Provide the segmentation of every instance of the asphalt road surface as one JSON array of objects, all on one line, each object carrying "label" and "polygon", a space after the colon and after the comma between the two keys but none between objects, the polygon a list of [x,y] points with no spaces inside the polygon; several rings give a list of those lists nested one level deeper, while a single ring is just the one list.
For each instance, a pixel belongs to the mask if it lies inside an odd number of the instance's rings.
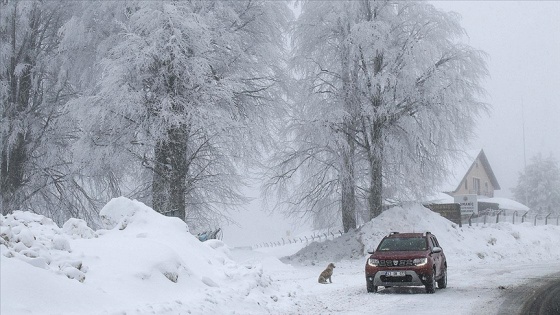
[{"label": "asphalt road surface", "polygon": [[560,273],[558,273],[547,277],[531,279],[525,284],[510,290],[506,290],[505,294],[506,298],[499,310],[499,315],[512,315],[516,314],[523,315],[560,315]]}]

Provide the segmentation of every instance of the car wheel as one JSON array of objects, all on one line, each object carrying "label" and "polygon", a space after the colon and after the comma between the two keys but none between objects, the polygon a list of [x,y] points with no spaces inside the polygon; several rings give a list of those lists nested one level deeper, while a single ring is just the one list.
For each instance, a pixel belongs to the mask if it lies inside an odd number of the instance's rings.
[{"label": "car wheel", "polygon": [[446,268],[444,268],[442,277],[437,281],[438,288],[443,289],[447,287],[447,272]]},{"label": "car wheel", "polygon": [[436,284],[435,273],[435,269],[432,274],[428,276],[428,283],[425,285],[426,293],[431,294],[435,293]]},{"label": "car wheel", "polygon": [[373,285],[373,281],[367,281],[367,292],[370,293],[376,293],[378,290],[378,286]]},{"label": "car wheel", "polygon": [[368,293],[376,293],[377,291],[377,286],[372,284],[374,283],[373,282],[368,281],[367,285],[367,289]]}]

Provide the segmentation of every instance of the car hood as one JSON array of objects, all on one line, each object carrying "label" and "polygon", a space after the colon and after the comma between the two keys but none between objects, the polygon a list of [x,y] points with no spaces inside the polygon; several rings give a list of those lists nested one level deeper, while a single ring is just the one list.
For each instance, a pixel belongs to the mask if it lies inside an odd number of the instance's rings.
[{"label": "car hood", "polygon": [[426,257],[428,256],[428,251],[389,251],[379,252],[379,251],[374,253],[371,257],[371,258],[380,259],[410,259]]}]

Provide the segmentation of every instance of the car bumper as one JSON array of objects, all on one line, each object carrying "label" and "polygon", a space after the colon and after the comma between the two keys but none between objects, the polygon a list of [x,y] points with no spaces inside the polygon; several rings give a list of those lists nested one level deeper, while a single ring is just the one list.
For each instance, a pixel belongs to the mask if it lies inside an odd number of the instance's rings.
[{"label": "car bumper", "polygon": [[421,286],[425,285],[426,280],[427,276],[420,274],[413,270],[400,270],[405,272],[405,276],[393,277],[395,276],[386,276],[384,271],[380,271],[375,273],[376,274],[367,275],[366,278],[369,281],[373,281],[373,286]]}]

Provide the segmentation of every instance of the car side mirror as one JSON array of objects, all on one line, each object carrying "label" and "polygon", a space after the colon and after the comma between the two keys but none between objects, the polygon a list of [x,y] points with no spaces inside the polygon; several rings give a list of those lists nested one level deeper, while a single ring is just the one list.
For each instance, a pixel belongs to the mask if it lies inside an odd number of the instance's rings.
[{"label": "car side mirror", "polygon": [[440,247],[435,247],[432,249],[432,253],[438,253],[442,252],[442,248]]},{"label": "car side mirror", "polygon": [[374,250],[370,250],[372,251],[368,251],[368,254],[374,254]]}]

